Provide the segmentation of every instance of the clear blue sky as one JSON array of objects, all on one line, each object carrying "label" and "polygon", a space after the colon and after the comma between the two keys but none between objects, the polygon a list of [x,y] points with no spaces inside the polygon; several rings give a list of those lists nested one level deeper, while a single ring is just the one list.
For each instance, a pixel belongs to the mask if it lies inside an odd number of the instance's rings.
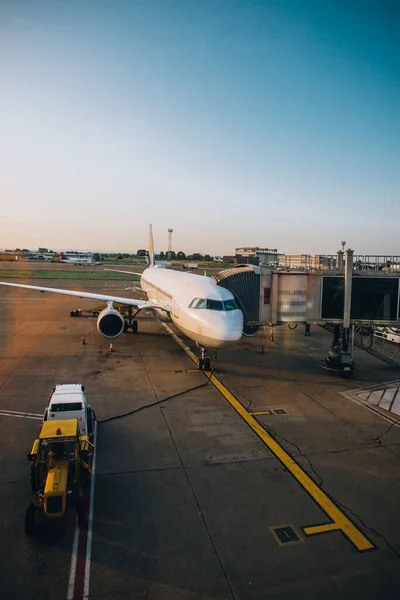
[{"label": "clear blue sky", "polygon": [[343,239],[358,253],[400,254],[399,232],[400,218],[400,4],[395,0],[147,0],[41,1],[0,0],[0,248],[19,246],[133,251],[147,245],[148,222],[153,222],[157,250],[167,249],[167,227],[173,228],[174,250],[231,254],[238,245],[276,246],[281,253],[334,253]]}]

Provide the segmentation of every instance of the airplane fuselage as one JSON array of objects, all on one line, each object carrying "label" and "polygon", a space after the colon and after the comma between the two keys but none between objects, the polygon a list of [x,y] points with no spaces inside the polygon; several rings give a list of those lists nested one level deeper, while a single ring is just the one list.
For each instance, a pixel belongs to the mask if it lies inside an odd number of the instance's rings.
[{"label": "airplane fuselage", "polygon": [[142,273],[140,284],[148,299],[165,308],[176,327],[201,346],[211,348],[221,348],[229,345],[241,339],[243,328],[243,312],[238,309],[233,296],[228,290],[217,285],[215,281],[210,277],[164,269],[148,268]]},{"label": "airplane fuselage", "polygon": [[92,264],[93,263],[92,259],[82,259],[62,258],[60,262],[69,264],[88,265]]}]

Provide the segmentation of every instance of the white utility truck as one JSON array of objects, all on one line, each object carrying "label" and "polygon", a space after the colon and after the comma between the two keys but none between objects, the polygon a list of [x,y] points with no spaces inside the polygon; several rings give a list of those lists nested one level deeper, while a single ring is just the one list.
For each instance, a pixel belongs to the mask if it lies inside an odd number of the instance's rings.
[{"label": "white utility truck", "polygon": [[78,419],[79,428],[81,436],[88,436],[90,440],[93,438],[94,430],[95,414],[91,406],[86,402],[85,387],[81,384],[62,384],[54,386],[50,397],[48,406],[45,410],[44,414],[43,421]]}]

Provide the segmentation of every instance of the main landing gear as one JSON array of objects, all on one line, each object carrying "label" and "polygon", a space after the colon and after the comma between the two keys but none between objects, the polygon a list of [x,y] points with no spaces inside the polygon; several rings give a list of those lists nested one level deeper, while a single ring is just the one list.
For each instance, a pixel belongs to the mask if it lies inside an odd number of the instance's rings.
[{"label": "main landing gear", "polygon": [[132,307],[129,307],[127,316],[124,313],[125,320],[124,329],[124,333],[128,333],[129,328],[134,335],[138,332],[138,322],[134,317],[139,313],[138,309],[133,315],[132,312]]},{"label": "main landing gear", "polygon": [[203,347],[200,347],[201,353],[201,355],[198,360],[198,369],[200,370],[207,371],[211,371],[211,360],[209,356],[207,356],[207,349]]}]

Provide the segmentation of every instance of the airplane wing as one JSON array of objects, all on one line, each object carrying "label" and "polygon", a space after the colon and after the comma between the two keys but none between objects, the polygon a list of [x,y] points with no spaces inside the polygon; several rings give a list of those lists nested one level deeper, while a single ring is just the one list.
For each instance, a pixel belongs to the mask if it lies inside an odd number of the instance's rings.
[{"label": "airplane wing", "polygon": [[123,270],[109,269],[105,268],[104,271],[116,272],[121,273],[132,275],[140,276],[143,274],[140,272],[127,271]]},{"label": "airplane wing", "polygon": [[5,282],[0,282],[0,285],[35,290],[44,293],[48,292],[55,293],[83,298],[102,300],[106,302],[113,302],[133,306],[139,309],[148,308],[159,308],[167,311],[170,309],[158,305],[153,301],[147,301],[136,299],[92,293],[55,288],[35,286],[22,284],[17,284]]}]

